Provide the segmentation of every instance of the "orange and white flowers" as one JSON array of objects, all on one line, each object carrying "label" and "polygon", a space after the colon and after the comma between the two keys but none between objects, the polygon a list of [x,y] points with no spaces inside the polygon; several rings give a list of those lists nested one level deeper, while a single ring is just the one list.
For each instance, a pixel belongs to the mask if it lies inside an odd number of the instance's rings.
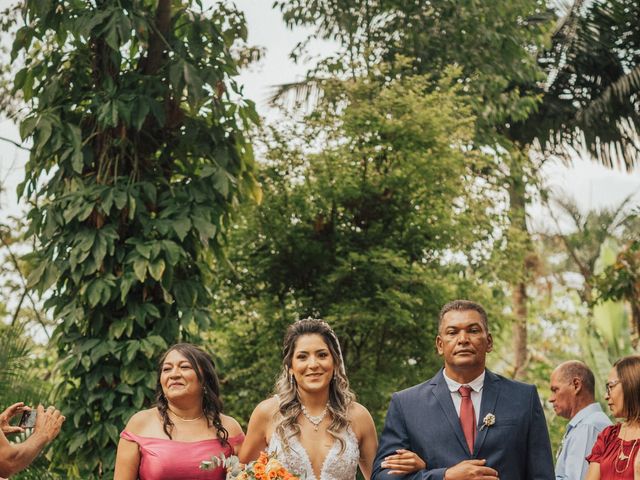
[{"label": "orange and white flowers", "polygon": [[200,468],[204,470],[210,470],[215,468],[222,467],[226,469],[226,480],[300,480],[297,476],[288,471],[276,458],[261,452],[259,458],[243,467],[236,456],[225,457],[223,454],[221,457],[212,457],[210,461],[205,461],[201,462]]}]

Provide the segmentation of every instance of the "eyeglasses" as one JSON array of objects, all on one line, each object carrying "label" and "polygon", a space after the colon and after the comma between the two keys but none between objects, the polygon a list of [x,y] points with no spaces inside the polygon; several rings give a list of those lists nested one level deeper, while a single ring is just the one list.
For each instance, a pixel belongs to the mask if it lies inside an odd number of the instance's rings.
[{"label": "eyeglasses", "polygon": [[612,388],[616,386],[616,385],[620,383],[620,382],[619,378],[618,380],[615,380],[608,382],[605,383],[605,387],[607,395],[609,395]]}]

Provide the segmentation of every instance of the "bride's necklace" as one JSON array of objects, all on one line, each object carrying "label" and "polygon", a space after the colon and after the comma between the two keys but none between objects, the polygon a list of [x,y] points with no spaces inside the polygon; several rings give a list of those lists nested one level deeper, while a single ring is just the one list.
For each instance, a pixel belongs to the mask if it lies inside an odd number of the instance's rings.
[{"label": "bride's necklace", "polygon": [[[624,449],[624,441],[620,431],[620,444],[618,457],[614,460],[614,468],[617,473],[623,473],[628,467],[638,440],[638,438],[635,439],[628,454],[629,455],[625,454]],[[624,462],[624,467],[619,468],[619,462]]]},{"label": "bride's necklace", "polygon": [[320,423],[323,421],[327,414],[328,409],[326,404],[321,414],[316,416],[310,415],[305,406],[301,404],[302,413],[313,426],[315,431],[318,431]]},{"label": "bride's necklace", "polygon": [[204,416],[204,412],[199,415],[198,417],[190,419],[184,418],[177,414],[177,413],[170,409],[167,410],[169,411],[179,419],[182,421],[187,422],[192,422],[196,421],[200,419]]}]

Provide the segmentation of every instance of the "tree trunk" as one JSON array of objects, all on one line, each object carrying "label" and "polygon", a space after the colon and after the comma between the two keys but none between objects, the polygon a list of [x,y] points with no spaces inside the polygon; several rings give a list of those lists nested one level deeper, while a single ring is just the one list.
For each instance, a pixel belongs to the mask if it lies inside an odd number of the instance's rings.
[{"label": "tree trunk", "polygon": [[162,63],[167,47],[167,37],[170,31],[171,15],[171,0],[159,0],[156,11],[155,20],[155,29],[150,33],[148,55],[144,67],[144,73],[149,75],[157,72]]},{"label": "tree trunk", "polygon": [[512,303],[514,314],[514,319],[512,329],[514,345],[514,363],[513,378],[520,379],[524,376],[528,353],[527,344],[527,300],[526,283],[523,281],[512,286]]},{"label": "tree trunk", "polygon": [[510,205],[509,210],[511,237],[511,254],[515,257],[514,276],[510,279],[511,283],[513,318],[513,324],[512,328],[514,351],[513,378],[522,379],[524,375],[527,361],[528,348],[527,337],[527,281],[529,277],[529,265],[527,260],[531,249],[531,240],[526,221],[526,188],[527,182],[525,170],[525,165],[528,160],[527,149],[523,148],[520,152],[514,153],[510,167],[509,188]]}]

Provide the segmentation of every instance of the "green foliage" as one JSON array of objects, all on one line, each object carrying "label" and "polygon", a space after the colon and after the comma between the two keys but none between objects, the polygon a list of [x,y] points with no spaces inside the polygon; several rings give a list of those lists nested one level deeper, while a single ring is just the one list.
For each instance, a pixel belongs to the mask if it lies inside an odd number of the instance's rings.
[{"label": "green foliage", "polygon": [[252,151],[241,131],[257,118],[251,104],[239,98],[233,78],[237,71],[230,48],[247,37],[243,18],[236,10],[221,6],[205,11],[191,8],[191,1],[106,1],[98,2],[25,2],[24,20],[15,37],[11,59],[24,55],[24,67],[15,76],[14,87],[32,106],[20,127],[21,135],[34,141],[20,193],[35,205],[29,214],[30,232],[40,241],[40,248],[28,257],[35,265],[28,284],[40,292],[50,291],[45,305],[59,322],[54,335],[60,360],[57,399],[68,419],[56,449],[58,462],[71,465],[66,477],[110,478],[119,431],[133,412],[149,405],[155,389],[154,360],[166,346],[211,325],[210,254],[220,250],[230,210],[243,197],[260,194],[252,175]]},{"label": "green foliage", "polygon": [[[577,322],[577,336],[581,346],[580,357],[585,359],[595,371],[605,375],[613,361],[630,352],[629,323],[623,304],[619,301],[628,297],[599,293],[600,283],[606,292],[611,293],[612,285],[602,281],[602,271],[613,272],[617,270],[611,266],[615,263],[620,243],[631,242],[637,235],[637,217],[628,211],[629,197],[614,208],[604,208],[597,211],[581,212],[576,203],[570,199],[555,198],[553,203],[555,208],[549,207],[550,215],[555,224],[555,233],[543,236],[541,244],[546,251],[540,256],[552,256],[555,260],[554,264],[546,266],[555,277],[554,282],[566,283],[568,278],[572,275],[583,280],[572,288],[578,294],[584,313]],[[569,229],[566,233],[561,230],[561,220]]]},{"label": "green foliage", "polygon": [[32,335],[49,338],[53,327],[51,320],[47,318],[42,310],[42,302],[27,286],[27,278],[33,266],[21,258],[25,252],[33,249],[33,243],[27,241],[25,237],[27,228],[24,221],[11,216],[0,223],[0,293],[6,304],[6,311],[2,313],[6,323],[17,326],[21,325]]},{"label": "green foliage", "polygon": [[211,336],[222,352],[226,405],[238,416],[246,419],[254,405],[268,394],[281,365],[278,349],[286,326],[298,317],[313,316],[326,318],[340,338],[352,387],[379,423],[383,418],[391,392],[429,378],[441,365],[434,348],[438,309],[454,296],[472,296],[482,300],[491,296],[476,285],[473,270],[486,259],[484,249],[492,231],[483,187],[475,183],[470,172],[480,157],[466,148],[472,136],[474,119],[451,70],[438,82],[426,76],[390,77],[386,66],[365,77],[346,81],[327,81],[322,102],[297,131],[282,132],[274,128],[266,138],[268,150],[260,173],[266,199],[261,207],[247,212],[231,234],[229,258],[234,269],[217,289],[216,310],[223,326]]},{"label": "green foliage", "polygon": [[607,266],[604,270],[594,281],[599,293],[597,301],[612,300],[623,300],[629,303],[631,309],[632,323],[634,336],[633,345],[636,349],[638,346],[638,339],[640,335],[640,241],[636,240],[629,242],[627,246],[618,254],[615,260],[611,265]]},{"label": "green foliage", "polygon": [[[634,217],[625,210],[626,201],[612,209],[584,212],[570,199],[554,199],[548,210],[550,217],[555,223],[553,233],[534,236],[534,246],[537,250],[531,270],[535,275],[529,287],[530,298],[527,306],[529,314],[528,339],[529,362],[523,379],[538,384],[543,399],[548,396],[548,383],[551,372],[560,362],[579,358],[592,369],[596,378],[596,398],[606,410],[603,384],[614,360],[630,352],[630,341],[628,316],[621,302],[609,301],[595,304],[599,295],[598,272],[610,270],[615,261],[619,242],[635,235]],[[549,404],[544,404],[553,445],[558,447],[566,426],[566,421],[556,416]],[[498,338],[496,352],[499,356],[511,347],[509,338]]]},{"label": "green foliage", "polygon": [[347,71],[355,60],[370,65],[380,58],[391,62],[399,56],[407,56],[413,59],[412,65],[402,67],[402,73],[406,75],[417,73],[439,75],[450,65],[458,65],[462,70],[461,81],[473,105],[481,143],[494,144],[496,127],[499,132],[508,135],[511,124],[522,120],[536,110],[541,92],[537,84],[545,79],[537,61],[537,55],[548,43],[552,17],[547,11],[545,2],[538,0],[515,0],[507,2],[461,2],[457,0],[443,0],[435,2],[408,2],[401,0],[355,2],[351,0],[328,1],[287,0],[274,2],[289,25],[309,25],[315,28],[314,36],[335,39],[342,45],[349,64],[344,66]]},{"label": "green foliage", "polygon": [[[18,101],[11,93],[12,68],[11,64],[0,62],[0,111],[9,118],[16,116],[18,108]],[[9,54],[9,49],[12,39],[11,34],[14,32],[18,9],[18,6],[7,7],[0,11],[0,58],[6,58]],[[4,138],[0,140],[8,140]]]},{"label": "green foliage", "polygon": [[[553,208],[549,205],[549,213],[555,225],[554,229],[556,233],[547,236],[545,240],[551,248],[562,253],[562,261],[555,266],[556,270],[564,272],[572,272],[583,277],[584,281],[583,287],[578,291],[583,303],[592,304],[594,299],[592,293],[594,277],[602,270],[603,266],[610,265],[613,261],[611,250],[618,247],[609,245],[613,241],[624,241],[636,235],[633,215],[628,212],[631,196],[612,208],[604,208],[583,213],[574,199],[568,198],[553,198]],[[564,233],[561,228],[561,222],[564,222],[569,231]]]},{"label": "green foliage", "polygon": [[46,400],[47,394],[46,379],[42,377],[42,372],[37,369],[37,362],[32,357],[34,347],[32,342],[22,325],[11,326],[0,323],[0,363],[3,367],[0,371],[0,405],[2,410],[15,402],[22,401],[30,405]]},{"label": "green foliage", "polygon": [[[25,226],[21,221],[10,217],[0,224],[0,266],[0,292],[2,303],[0,326],[0,364],[2,368],[0,372],[0,411],[17,402],[21,402],[34,407],[39,404],[50,405],[53,379],[52,371],[56,359],[55,351],[35,342],[33,338],[46,339],[53,327],[42,311],[41,301],[26,288],[26,275],[29,271],[30,265],[20,259],[20,255],[31,246],[24,239]],[[56,478],[50,470],[50,461],[53,450],[47,450],[34,461],[27,469],[11,478],[19,480],[42,479]],[[24,441],[29,433],[17,435],[9,435],[9,440],[16,443]]]},{"label": "green foliage", "polygon": [[640,108],[636,98],[640,90],[640,24],[640,5],[635,0],[597,0],[590,2],[576,2],[562,19],[553,36],[553,47],[541,59],[546,65],[550,73],[549,83],[539,114],[532,117],[528,125],[532,134],[548,140],[564,154],[567,142],[577,149],[586,149],[603,164],[610,168],[625,168],[630,171],[638,164],[640,151],[636,138],[640,117]]},{"label": "green foliage", "polygon": [[[47,406],[50,393],[50,367],[47,363],[44,349],[35,345],[31,339],[23,324],[6,325],[0,321],[0,368],[0,411],[17,402],[21,402],[34,407],[41,403]],[[28,469],[12,477],[18,480],[43,479],[54,478],[47,469],[52,453],[50,449],[35,460]],[[28,438],[26,434],[10,435],[8,440],[18,443]],[[17,418],[12,423],[17,423]]]},{"label": "green foliage", "polygon": [[542,87],[545,76],[537,57],[548,45],[553,17],[542,0],[519,0],[503,2],[441,0],[436,2],[417,2],[368,0],[364,2],[292,0],[276,2],[289,24],[315,24],[315,36],[335,38],[341,42],[347,60],[343,69],[353,68],[353,52],[358,52],[367,67],[378,58],[392,60],[406,56],[414,60],[409,64],[400,64],[395,74],[407,76],[428,73],[437,77],[446,71],[447,65],[457,65],[461,70],[459,81],[475,116],[473,137],[468,147],[493,152],[493,160],[477,164],[473,173],[478,179],[495,186],[494,209],[508,209],[508,220],[501,225],[502,243],[496,257],[499,261],[498,268],[488,271],[490,281],[502,283],[501,288],[512,290],[514,337],[514,376],[522,375],[526,354],[526,283],[531,277],[527,261],[531,253],[531,241],[526,222],[526,207],[532,186],[536,184],[536,169],[529,156],[529,148],[534,139],[526,125],[526,120],[537,110],[542,97]]}]

